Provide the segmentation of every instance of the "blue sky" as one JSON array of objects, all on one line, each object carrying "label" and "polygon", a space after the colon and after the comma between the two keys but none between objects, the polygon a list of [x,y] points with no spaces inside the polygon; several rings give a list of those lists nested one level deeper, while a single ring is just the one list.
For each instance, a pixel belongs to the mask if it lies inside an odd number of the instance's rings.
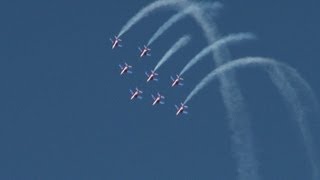
[{"label": "blue sky", "polygon": [[[152,1],[143,0],[135,2],[122,0],[114,1],[21,1],[4,1],[0,3],[0,59],[0,80],[1,84],[0,109],[0,179],[24,180],[33,179],[78,179],[222,179],[231,180],[236,179],[236,163],[231,149],[230,132],[225,110],[222,101],[218,82],[214,82],[191,101],[189,115],[176,118],[173,105],[183,100],[198,81],[215,67],[209,56],[186,74],[185,86],[174,89],[169,88],[169,76],[179,72],[184,64],[206,45],[206,41],[192,19],[188,18],[177,24],[152,45],[152,57],[139,60],[137,47],[146,43],[159,26],[175,12],[165,11],[152,14],[149,18],[145,19],[123,36],[123,48],[112,51],[108,39],[119,32],[122,26],[140,9]],[[271,57],[288,64],[295,68],[309,83],[318,97],[320,90],[318,69],[320,53],[318,44],[320,40],[319,10],[319,2],[314,0],[300,1],[283,0],[279,2],[245,0],[237,2],[224,0],[224,6],[216,20],[220,33],[224,35],[240,32],[254,32],[260,40],[233,46],[229,49],[233,57],[254,56]],[[291,119],[284,103],[265,73],[256,69],[245,69],[236,74],[251,114],[255,146],[261,176],[265,179],[310,179],[310,167],[297,126]],[[169,47],[184,34],[190,34],[193,38],[192,42],[159,69],[160,79],[158,83],[146,84],[144,72],[153,68]],[[166,94],[166,104],[162,106],[152,107],[150,94],[158,91]],[[143,100],[130,102],[128,88],[140,87],[145,91]],[[134,66],[132,75],[124,77],[119,76],[118,64],[125,61]],[[319,150],[319,138],[316,138],[316,144]],[[319,137],[315,129],[312,136]],[[311,124],[316,129],[320,124]]]}]

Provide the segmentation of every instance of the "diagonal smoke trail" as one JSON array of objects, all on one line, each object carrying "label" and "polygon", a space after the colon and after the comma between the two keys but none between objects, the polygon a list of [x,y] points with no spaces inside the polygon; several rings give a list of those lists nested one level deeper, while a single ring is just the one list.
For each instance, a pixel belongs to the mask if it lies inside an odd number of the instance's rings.
[{"label": "diagonal smoke trail", "polygon": [[257,37],[251,33],[239,33],[237,34],[232,34],[222,38],[212,44],[208,46],[198,53],[195,57],[190,60],[182,70],[179,75],[181,76],[193,66],[202,59],[203,59],[203,57],[207,55],[211,52],[219,48],[224,45],[228,45],[232,43],[240,42],[244,40],[256,39],[255,38]]},{"label": "diagonal smoke trail", "polygon": [[164,63],[176,52],[181,48],[185,46],[191,39],[192,38],[188,35],[186,35],[182,37],[165,53],[165,54],[157,64],[154,69],[155,72],[163,63]]},{"label": "diagonal smoke trail", "polygon": [[[247,110],[244,102],[244,98],[241,92],[237,82],[233,73],[230,73],[225,75],[220,76],[220,82],[221,84],[220,91],[222,95],[222,99],[227,111],[227,115],[229,122],[229,127],[232,133],[231,137],[232,149],[234,153],[237,165],[237,175],[239,180],[257,180],[261,179],[259,174],[258,167],[258,162],[255,155],[254,144],[253,144],[251,127],[250,120],[250,116]],[[197,11],[193,12],[192,16],[199,25],[204,33],[205,37],[210,45],[220,36],[217,31],[215,24],[211,23],[211,19],[207,16],[206,12],[203,11],[199,8]],[[226,46],[222,46],[214,51],[213,52],[213,59],[217,67],[231,60],[229,52]]]},{"label": "diagonal smoke trail", "polygon": [[[249,115],[244,103],[244,99],[235,78],[234,74],[230,73],[228,75],[224,75],[220,77],[221,86],[220,90],[230,122],[229,127],[233,133],[231,139],[238,169],[238,180],[259,180],[260,176],[258,172],[257,160],[255,156],[250,127]],[[200,8],[197,3],[186,0],[159,0],[152,3],[141,10],[132,18],[129,21],[122,29],[119,35],[121,35],[130,29],[135,24],[150,13],[160,8],[171,7],[181,10],[191,5],[199,7],[190,13],[190,15],[200,27],[203,32],[205,37],[209,44],[212,44],[220,36],[216,28],[216,26],[210,18],[208,12]],[[213,59],[218,67],[219,66],[231,60],[227,47],[223,46],[213,52]],[[241,150],[238,152],[235,150]]]},{"label": "diagonal smoke trail", "polygon": [[176,5],[179,3],[185,2],[185,0],[158,0],[145,7],[142,9],[135,15],[123,26],[118,35],[118,37],[122,36],[125,33],[133,26],[143,18],[148,16],[151,13],[160,8]]},{"label": "diagonal smoke trail", "polygon": [[[283,73],[279,67],[273,67],[268,69],[268,73],[272,81],[276,86],[279,90],[287,105],[291,110],[292,108],[293,118],[297,123],[300,130],[305,147],[306,154],[311,166],[312,178],[314,180],[320,179],[320,166],[318,156],[316,152],[313,138],[311,133],[309,129],[309,120],[315,119],[314,117],[310,117],[308,111],[310,112],[311,108],[317,114],[319,109],[319,105],[314,94],[312,89],[307,82],[303,80],[295,70],[291,68],[287,68],[287,70]],[[289,77],[293,83],[290,84],[285,77]],[[309,105],[304,105],[302,102],[306,100],[307,99]],[[291,84],[294,84],[297,90],[293,88]],[[300,95],[299,90],[302,91]],[[311,107],[307,107],[311,105]]]},{"label": "diagonal smoke trail", "polygon": [[[246,57],[248,58],[243,58],[229,62],[217,68],[211,72],[204,78],[196,86],[187,97],[184,103],[188,102],[207,85],[213,80],[226,73],[229,72],[229,73],[239,68],[251,66],[264,66],[268,67],[267,70],[272,81],[279,90],[279,91],[284,98],[284,100],[293,113],[293,117],[299,127],[305,144],[306,152],[312,168],[312,172],[313,180],[316,180],[320,178],[320,166],[317,155],[315,149],[313,138],[308,128],[308,122],[306,122],[308,116],[307,114],[309,109],[312,109],[318,113],[319,105],[312,89],[306,81],[298,74],[296,70],[285,64],[276,61],[271,59],[258,57]],[[311,102],[312,107],[309,108],[302,104],[302,99],[307,97],[309,102]],[[298,89],[303,92],[299,95],[297,90],[292,87],[293,83]]]},{"label": "diagonal smoke trail", "polygon": [[188,7],[174,15],[167,21],[161,26],[158,29],[153,35],[148,42],[148,46],[149,46],[156,40],[167,30],[173,25],[180,20],[185,17],[189,14],[197,10],[201,7],[202,9],[206,10],[210,10],[214,11],[220,8],[222,8],[222,4],[219,2],[216,2],[212,3],[199,3],[198,6],[192,6],[192,5]]}]

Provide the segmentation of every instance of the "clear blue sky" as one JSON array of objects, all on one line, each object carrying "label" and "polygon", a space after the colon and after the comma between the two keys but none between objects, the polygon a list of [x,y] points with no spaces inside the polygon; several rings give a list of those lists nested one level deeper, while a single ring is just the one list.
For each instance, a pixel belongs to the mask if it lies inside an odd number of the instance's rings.
[{"label": "clear blue sky", "polygon": [[[175,89],[169,89],[169,76],[179,72],[187,61],[206,45],[206,41],[192,19],[188,18],[177,24],[161,38],[153,44],[152,56],[139,61],[137,47],[146,43],[159,26],[175,12],[165,11],[156,13],[145,19],[123,36],[123,48],[111,51],[109,38],[118,33],[120,29],[138,10],[152,1],[147,0],[135,1],[116,0],[76,1],[13,1],[5,0],[0,3],[0,142],[0,180],[44,180],[160,179],[211,179],[232,180],[236,179],[236,163],[231,149],[230,132],[219,90],[219,83],[215,82],[190,102],[190,115],[176,118],[173,105],[183,100],[196,83],[215,66],[209,57],[186,75],[185,86]],[[254,56],[268,56],[286,63],[297,69],[320,97],[319,44],[320,39],[319,8],[320,2],[315,0],[298,1],[294,0],[269,1],[245,0],[239,1],[224,0],[224,7],[216,19],[220,32],[225,34],[250,31],[258,35],[259,40],[234,46],[230,49],[233,57]],[[260,164],[260,173],[264,179],[306,180],[310,178],[310,169],[298,131],[278,93],[264,72],[255,69],[241,70],[237,76],[251,113],[253,121],[253,131],[256,151]],[[193,42],[172,58],[169,62],[159,69],[160,82],[146,85],[144,71],[151,70],[166,51],[176,40],[186,33],[191,33]],[[125,61],[134,66],[134,75],[120,78],[118,64]],[[152,107],[150,94],[159,91],[166,95],[166,104],[162,106]],[[130,102],[128,88],[140,87],[145,91],[143,100]],[[312,135],[319,137],[320,133]]]}]

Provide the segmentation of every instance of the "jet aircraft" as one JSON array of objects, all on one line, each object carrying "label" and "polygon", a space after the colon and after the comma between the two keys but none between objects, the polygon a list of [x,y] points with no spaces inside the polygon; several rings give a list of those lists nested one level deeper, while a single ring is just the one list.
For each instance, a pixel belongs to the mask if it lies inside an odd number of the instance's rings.
[{"label": "jet aircraft", "polygon": [[112,49],[116,48],[117,47],[122,47],[122,45],[120,45],[121,40],[122,41],[119,37],[115,36],[114,35],[114,39],[109,38],[111,39],[110,40],[112,44]]},{"label": "jet aircraft", "polygon": [[142,96],[141,95],[143,92],[137,88],[136,87],[135,91],[133,91],[130,89],[131,96],[130,100],[132,100],[136,98],[141,99],[142,99]]},{"label": "jet aircraft", "polygon": [[119,64],[119,66],[121,70],[120,75],[122,75],[126,73],[132,74],[131,73],[133,72],[129,70],[133,67],[132,66],[127,64],[128,63],[124,63],[124,65]]},{"label": "jet aircraft", "polygon": [[149,75],[146,71],[145,73],[148,78],[147,77],[147,82],[154,80],[155,81],[159,81],[157,80],[159,79],[155,78],[158,74],[154,71],[152,69],[150,74]]},{"label": "jet aircraft", "polygon": [[166,98],[159,93],[157,93],[157,96],[151,95],[153,100],[154,100],[152,104],[153,106],[157,104],[164,104],[164,100],[163,102],[162,99]]},{"label": "jet aircraft", "polygon": [[176,104],[175,106],[176,110],[177,110],[176,115],[178,115],[182,113],[185,114],[187,114],[186,108],[187,110],[188,106],[184,105],[186,104],[180,103],[180,107],[179,108]]},{"label": "jet aircraft", "polygon": [[178,85],[182,86],[183,84],[180,82],[184,79],[182,78],[178,75],[176,75],[176,79],[175,79],[171,76],[172,83],[171,87],[177,86]]},{"label": "jet aircraft", "polygon": [[144,47],[142,50],[139,46],[140,54],[141,59],[143,56],[151,56],[150,52],[151,50],[151,49],[144,45]]}]

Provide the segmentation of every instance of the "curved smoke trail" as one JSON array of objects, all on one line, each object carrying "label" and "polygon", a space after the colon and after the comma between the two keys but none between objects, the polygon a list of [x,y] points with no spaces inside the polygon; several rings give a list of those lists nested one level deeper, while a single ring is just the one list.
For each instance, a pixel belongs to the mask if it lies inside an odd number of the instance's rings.
[{"label": "curved smoke trail", "polygon": [[[221,86],[220,90],[230,122],[229,127],[232,133],[232,144],[235,155],[237,165],[238,177],[239,180],[256,180],[260,179],[258,171],[257,160],[255,156],[252,138],[252,133],[250,128],[250,124],[248,112],[244,103],[244,99],[235,78],[234,74],[230,73],[228,75],[220,77]],[[191,16],[199,26],[203,32],[205,37],[209,44],[211,44],[220,36],[217,31],[215,24],[211,20],[208,13],[200,8],[197,3],[186,0],[159,0],[150,4],[141,10],[133,17],[128,21],[119,34],[120,36],[131,28],[135,24],[150,13],[159,8],[168,7],[173,7],[181,10],[191,5],[199,7],[195,11],[189,12]],[[231,60],[227,47],[223,46],[213,52],[213,59],[218,67],[219,66]]]},{"label": "curved smoke trail", "polygon": [[[232,133],[231,138],[232,147],[237,165],[236,164],[238,179],[241,180],[257,180],[261,179],[259,174],[258,167],[258,162],[256,158],[255,153],[253,141],[250,120],[250,116],[245,105],[243,96],[233,73],[230,73],[219,77],[221,85],[220,90],[222,97],[223,102],[226,108],[227,116],[229,120],[229,127]],[[215,24],[211,23],[210,17],[207,16],[203,10],[199,9],[193,12],[192,16],[199,25],[204,33],[205,37],[210,45],[220,36],[217,31]],[[229,52],[226,46],[222,46],[216,50],[212,52],[214,63],[215,61],[216,66],[219,66],[231,60]]]},{"label": "curved smoke trail", "polygon": [[[284,100],[288,106],[292,109],[293,117],[298,125],[305,144],[306,152],[312,168],[313,178],[315,180],[320,179],[319,169],[320,167],[317,155],[315,149],[314,142],[311,134],[308,128],[308,124],[306,121],[308,109],[314,109],[318,114],[319,105],[317,100],[312,89],[306,81],[298,74],[296,70],[289,66],[271,59],[258,57],[246,57],[248,58],[243,58],[229,62],[217,68],[211,72],[204,78],[196,86],[187,97],[184,103],[189,102],[196,94],[213,80],[226,73],[241,68],[251,66],[264,66],[268,67],[267,71],[272,81],[279,90],[279,91],[284,98]],[[298,94],[296,90],[292,87],[293,84],[301,91],[304,93],[299,96],[303,98],[307,97],[311,103],[313,107],[309,108],[302,104]]]},{"label": "curved smoke trail", "polygon": [[192,5],[188,7],[174,15],[167,21],[161,26],[158,29],[153,35],[150,39],[147,44],[147,46],[149,46],[157,39],[167,30],[173,25],[180,20],[196,10],[201,7],[202,9],[206,10],[210,10],[214,11],[218,9],[223,7],[223,5],[219,2],[215,2],[213,3],[199,3],[198,6],[192,6]]},{"label": "curved smoke trail", "polygon": [[163,63],[164,63],[177,51],[181,48],[185,46],[191,39],[192,38],[188,35],[186,35],[182,37],[165,53],[165,54],[157,64],[154,69],[155,72]]},{"label": "curved smoke trail", "polygon": [[182,70],[179,75],[181,76],[204,57],[205,56],[209,54],[210,52],[220,48],[220,47],[224,45],[228,45],[231,43],[242,42],[240,41],[254,39],[257,37],[251,33],[239,33],[237,34],[232,34],[222,38],[210,45],[205,48],[201,51],[193,58],[188,62]]},{"label": "curved smoke trail", "polygon": [[[271,67],[267,71],[272,81],[278,89],[285,101],[287,106],[292,110],[293,114],[293,118],[297,123],[301,133],[303,141],[305,144],[305,150],[311,166],[312,170],[312,179],[316,180],[320,179],[320,166],[318,157],[316,152],[313,138],[311,133],[309,129],[309,122],[305,121],[308,119],[310,120],[315,117],[308,117],[308,111],[312,110],[318,113],[319,107],[318,101],[316,101],[316,98],[312,89],[309,85],[294,69],[290,68],[283,73],[280,68],[276,67]],[[287,81],[286,77],[289,77],[298,90],[302,91],[301,94]],[[310,108],[306,106],[308,105],[301,103],[307,98],[310,103],[306,104],[312,104]]]},{"label": "curved smoke trail", "polygon": [[178,4],[186,1],[184,0],[158,0],[145,7],[142,9],[135,15],[123,26],[118,35],[118,37],[122,36],[125,33],[133,26],[143,18],[146,17],[152,12],[160,8],[177,5]]}]

